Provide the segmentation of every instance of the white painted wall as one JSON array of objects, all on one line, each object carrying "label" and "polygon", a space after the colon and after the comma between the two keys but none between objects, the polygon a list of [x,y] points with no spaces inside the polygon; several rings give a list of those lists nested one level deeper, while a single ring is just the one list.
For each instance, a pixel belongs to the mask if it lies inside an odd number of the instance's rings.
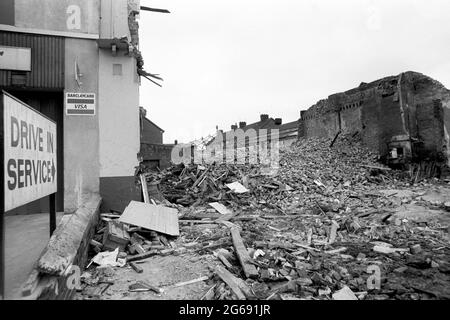
[{"label": "white painted wall", "polygon": [[[105,50],[99,50],[99,108],[98,112],[99,118],[100,144],[100,177],[113,177],[134,176],[134,167],[138,165],[137,155],[140,147],[139,114],[139,81],[136,69],[136,60],[128,56],[124,56],[120,51],[116,57],[111,56],[111,51]],[[113,75],[113,64],[122,64],[122,75]]]},{"label": "white painted wall", "polygon": [[[97,99],[96,112],[96,116],[66,115],[64,110],[64,207],[66,212],[74,212],[84,202],[83,195],[91,193],[99,193],[99,121],[98,112],[100,104]],[[66,38],[65,43],[65,92],[78,92],[95,93],[98,95],[99,78],[98,80],[99,69],[98,48],[95,40],[75,39]],[[81,78],[82,84],[80,88],[75,79],[75,71],[74,64],[76,60],[80,71],[83,75]]]},{"label": "white painted wall", "polygon": [[[100,146],[100,177],[121,177],[134,175],[134,167],[138,165],[137,154],[140,148],[139,103],[139,78],[137,74],[135,58],[125,55],[125,51],[118,51],[117,56],[113,56],[111,50],[99,49],[99,124]],[[128,23],[128,0],[101,0],[100,38],[109,39],[126,37],[130,40],[130,33]],[[121,66],[122,75],[113,75],[113,65]]]},{"label": "white painted wall", "polygon": [[100,34],[100,38],[107,39],[119,38],[126,37],[130,38],[130,33],[128,23],[128,0],[101,0],[101,7]]}]

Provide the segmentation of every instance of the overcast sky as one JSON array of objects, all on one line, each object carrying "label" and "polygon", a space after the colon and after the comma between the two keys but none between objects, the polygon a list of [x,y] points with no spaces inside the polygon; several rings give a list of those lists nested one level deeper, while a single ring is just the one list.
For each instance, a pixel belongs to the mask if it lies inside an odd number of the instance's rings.
[{"label": "overcast sky", "polygon": [[221,0],[141,0],[141,5],[171,10],[170,14],[154,13],[141,11],[140,24],[140,46],[147,71],[160,74],[164,78],[163,87],[158,87],[143,78],[140,93],[141,105],[147,109],[148,118],[165,130],[164,143],[172,143],[176,138],[180,142],[186,142],[215,133],[215,127],[228,130],[231,124],[241,121],[256,122],[262,112],[274,117],[281,117],[284,123],[297,120],[300,112],[329,95],[356,87],[362,82],[368,82],[410,70],[423,73],[434,78],[450,89],[450,0]]}]

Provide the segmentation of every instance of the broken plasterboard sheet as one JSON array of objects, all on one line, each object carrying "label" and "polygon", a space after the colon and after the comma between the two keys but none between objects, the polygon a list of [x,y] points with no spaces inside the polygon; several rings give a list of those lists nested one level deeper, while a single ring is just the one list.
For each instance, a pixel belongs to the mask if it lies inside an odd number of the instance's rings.
[{"label": "broken plasterboard sheet", "polygon": [[236,193],[245,193],[249,191],[250,190],[246,189],[243,185],[238,182],[232,182],[234,183],[226,184],[227,187]]},{"label": "broken plasterboard sheet", "polygon": [[179,236],[178,215],[178,210],[159,205],[148,204],[143,202],[131,201],[124,211],[119,220],[120,222],[144,228],[173,236]]},{"label": "broken plasterboard sheet", "polygon": [[332,298],[334,300],[358,300],[358,299],[351,289],[347,286],[344,286],[342,289],[333,293]]},{"label": "broken plasterboard sheet", "polygon": [[215,209],[217,211],[222,214],[232,214],[232,211],[230,210],[225,206],[224,205],[217,202],[209,203],[209,205]]},{"label": "broken plasterboard sheet", "polygon": [[110,252],[108,251],[98,253],[93,259],[92,257],[91,263],[93,262],[102,267],[106,267],[108,266],[115,267],[117,266],[122,267],[126,264],[125,263],[124,261],[120,261],[120,259],[117,259],[119,251],[119,248],[114,249],[116,250]]}]

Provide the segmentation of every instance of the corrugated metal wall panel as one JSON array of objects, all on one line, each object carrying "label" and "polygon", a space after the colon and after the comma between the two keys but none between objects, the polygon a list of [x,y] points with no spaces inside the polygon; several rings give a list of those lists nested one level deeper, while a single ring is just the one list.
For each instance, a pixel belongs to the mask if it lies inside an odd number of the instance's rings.
[{"label": "corrugated metal wall panel", "polygon": [[[64,88],[64,38],[60,37],[41,35],[17,33],[0,31],[0,45],[9,46],[26,47],[31,48],[32,63],[31,72],[25,72],[26,76],[26,88],[54,90],[55,89],[59,90]],[[0,70],[0,86],[9,87],[13,86],[11,80],[11,76],[14,71]]]}]

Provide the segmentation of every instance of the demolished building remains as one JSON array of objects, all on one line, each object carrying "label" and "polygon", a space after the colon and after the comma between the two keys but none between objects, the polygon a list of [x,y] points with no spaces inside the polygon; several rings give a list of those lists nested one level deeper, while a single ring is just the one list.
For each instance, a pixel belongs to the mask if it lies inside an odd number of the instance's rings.
[{"label": "demolished building remains", "polygon": [[299,138],[335,138],[339,133],[360,134],[363,142],[369,149],[380,154],[385,161],[395,164],[421,160],[427,160],[436,164],[438,174],[447,174],[450,161],[448,128],[450,128],[450,91],[437,81],[417,72],[406,72],[396,76],[387,77],[370,83],[361,83],[359,87],[340,93],[334,94],[325,99],[320,101],[307,110],[301,112],[301,116],[299,128]]},{"label": "demolished building remains", "polygon": [[163,144],[163,136],[164,130],[147,118],[147,112],[142,106],[140,109],[140,128],[141,132],[140,143],[140,153],[141,161],[140,165],[150,168],[158,168],[163,169],[171,165],[171,156],[172,150],[175,144]]}]

